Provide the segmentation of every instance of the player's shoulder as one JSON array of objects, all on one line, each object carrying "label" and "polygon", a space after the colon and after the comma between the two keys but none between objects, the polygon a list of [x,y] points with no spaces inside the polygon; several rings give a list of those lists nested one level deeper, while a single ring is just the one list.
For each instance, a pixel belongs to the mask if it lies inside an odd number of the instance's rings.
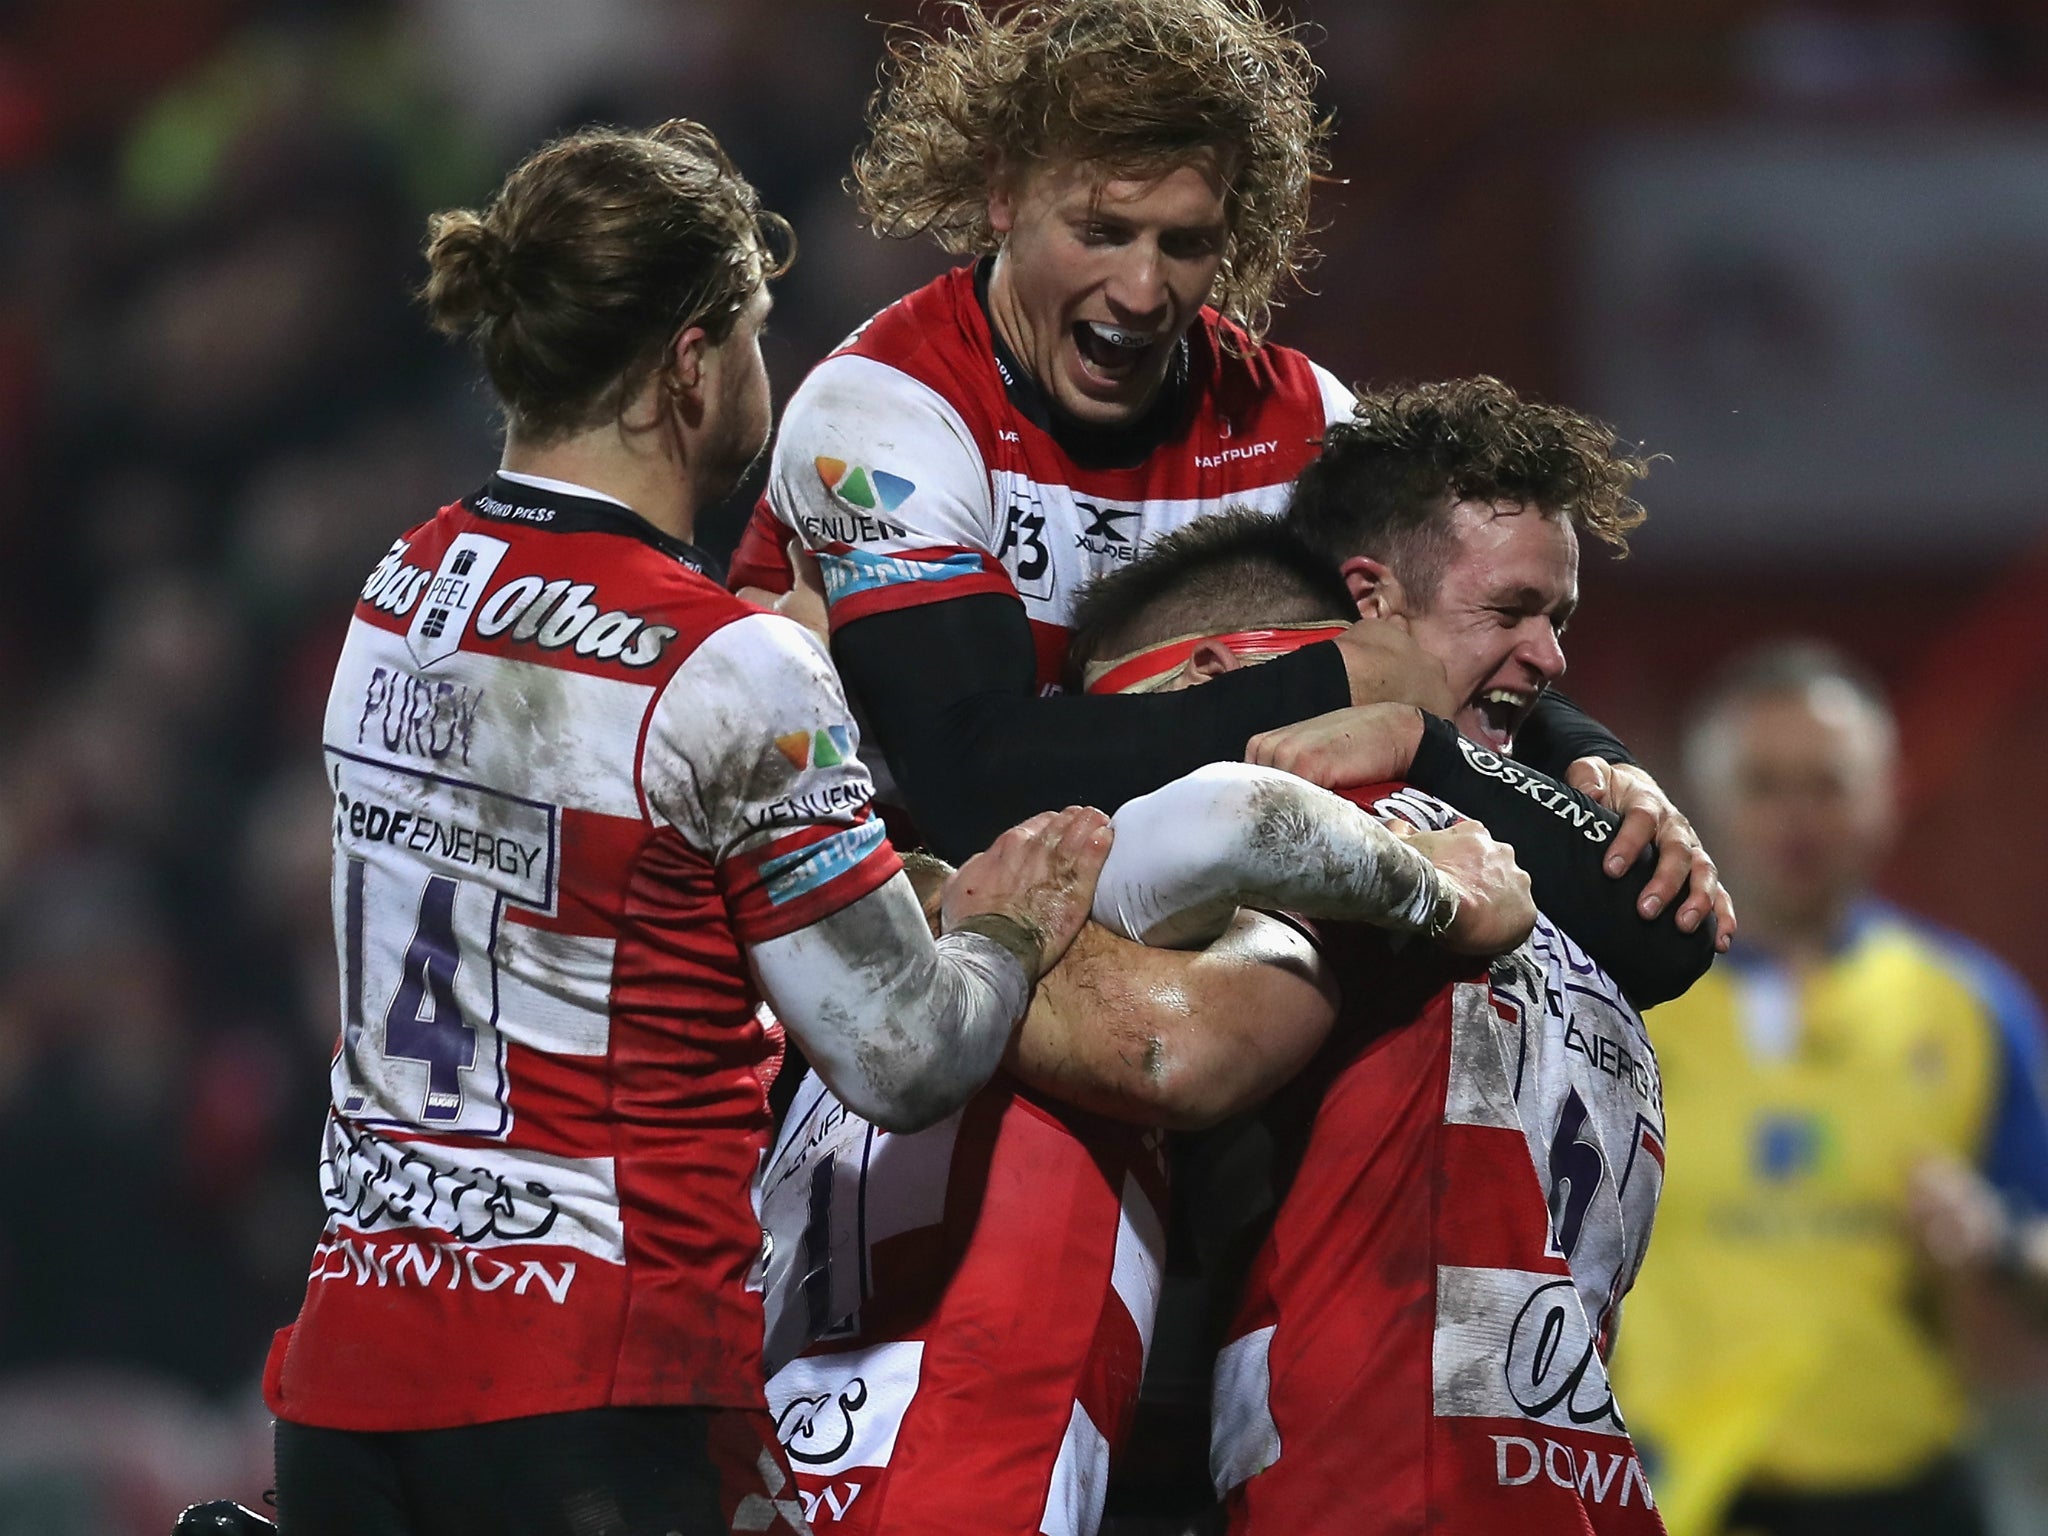
[{"label": "player's shoulder", "polygon": [[1209,380],[1209,396],[1224,419],[1253,430],[1289,430],[1299,424],[1318,437],[1326,424],[1349,417],[1355,396],[1335,375],[1297,349],[1270,341],[1254,345],[1244,329],[1211,308],[1204,309],[1194,337],[1196,345],[1195,367]]},{"label": "player's shoulder", "polygon": [[937,415],[960,427],[967,436],[1003,393],[985,317],[975,293],[973,268],[958,267],[878,312],[808,373],[785,409],[784,431],[842,420],[857,421]]},{"label": "player's shoulder", "polygon": [[531,486],[498,477],[395,540],[364,585],[357,613],[376,627],[402,632],[419,665],[429,665],[458,649],[641,682],[657,682],[708,636],[759,609],[733,596],[714,578],[711,558],[620,504],[554,484]]}]

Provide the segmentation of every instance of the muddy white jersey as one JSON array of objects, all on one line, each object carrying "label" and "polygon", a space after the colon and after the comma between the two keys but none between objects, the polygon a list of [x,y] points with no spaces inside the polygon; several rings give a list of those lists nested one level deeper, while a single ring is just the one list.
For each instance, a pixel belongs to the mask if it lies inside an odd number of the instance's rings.
[{"label": "muddy white jersey", "polygon": [[[1516,1113],[1549,1201],[1555,1251],[1568,1262],[1602,1355],[1610,1353],[1616,1309],[1641,1269],[1663,1186],[1665,1132],[1661,1078],[1645,1024],[1609,976],[1548,917],[1540,914],[1529,940],[1491,966],[1490,981],[1499,1047]],[[1438,798],[1409,787],[1374,804],[1375,812],[1426,827],[1447,827],[1460,815]]]},{"label": "muddy white jersey", "polygon": [[1160,407],[1113,450],[1093,451],[1056,428],[1042,395],[995,335],[985,305],[983,268],[963,266],[885,309],[810,373],[784,410],[765,492],[733,561],[733,584],[786,590],[791,581],[783,548],[793,534],[818,556],[834,626],[870,614],[987,591],[1015,595],[1032,623],[1043,683],[1056,681],[1074,601],[1089,579],[1130,562],[1157,537],[1230,505],[1279,513],[1295,476],[1315,453],[1328,423],[1349,417],[1354,397],[1334,377],[1298,352],[1273,344],[1253,349],[1240,329],[1206,308],[1181,344],[1174,379]]},{"label": "muddy white jersey", "polygon": [[752,1191],[768,1137],[765,1084],[780,1056],[780,1032],[764,1024],[743,949],[818,921],[877,888],[900,868],[872,814],[850,715],[822,647],[798,626],[737,601],[700,571],[696,554],[614,502],[503,477],[400,538],[367,582],[343,646],[325,718],[341,1024],[320,1177],[328,1215],[298,1322],[279,1334],[265,1382],[271,1409],[298,1422],[359,1430],[426,1428],[605,1405],[760,1406],[760,1304],[745,1286],[759,1241]]},{"label": "muddy white jersey", "polygon": [[[1663,1120],[1654,1057],[1620,991],[1545,920],[1527,945],[1491,967],[1471,971],[1358,926],[1319,925],[1345,1001],[1330,1044],[1268,1115],[1292,1176],[1216,1369],[1210,1469],[1229,1506],[1232,1532],[1515,1532],[1650,1536],[1663,1528],[1604,1367],[1616,1306],[1640,1267],[1663,1177]],[[1378,814],[1437,828],[1456,818],[1447,805],[1412,790],[1349,795]]]}]

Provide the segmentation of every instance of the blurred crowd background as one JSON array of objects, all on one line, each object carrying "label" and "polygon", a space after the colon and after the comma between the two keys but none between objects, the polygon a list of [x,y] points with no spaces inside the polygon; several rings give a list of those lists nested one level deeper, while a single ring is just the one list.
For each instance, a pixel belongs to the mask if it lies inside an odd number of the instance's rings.
[{"label": "blurred crowd background", "polygon": [[[410,297],[427,212],[484,198],[507,166],[559,127],[690,115],[708,122],[803,241],[767,340],[779,398],[860,319],[941,267],[937,251],[872,240],[840,187],[889,21],[916,11],[893,0],[0,0],[0,1536],[161,1531],[182,1498],[262,1490],[267,1449],[256,1378],[271,1330],[295,1311],[319,1214],[313,1172],[335,991],[317,721],[352,594],[396,532],[479,483],[496,459],[495,422],[468,358],[431,337]],[[1318,266],[1276,333],[1356,381],[1485,373],[1599,413],[1668,458],[1647,485],[1651,517],[1627,562],[1590,561],[1568,687],[1673,781],[1679,712],[1721,657],[1771,634],[1832,637],[1886,680],[1905,727],[1908,830],[1884,889],[1999,950],[2048,991],[2039,919],[2048,836],[2048,713],[2030,701],[2048,657],[2048,27],[2039,1],[1304,0],[1337,132]],[[702,535],[728,548],[746,508],[736,499]]]}]

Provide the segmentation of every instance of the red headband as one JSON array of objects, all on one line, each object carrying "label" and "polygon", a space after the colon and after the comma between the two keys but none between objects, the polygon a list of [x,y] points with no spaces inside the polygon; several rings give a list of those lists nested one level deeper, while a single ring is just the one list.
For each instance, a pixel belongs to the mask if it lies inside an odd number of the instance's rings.
[{"label": "red headband", "polygon": [[1220,634],[1181,637],[1113,662],[1085,686],[1088,694],[1123,693],[1180,668],[1201,645],[1214,640],[1248,661],[1266,660],[1335,637],[1351,627],[1340,621],[1273,628],[1253,629]]}]

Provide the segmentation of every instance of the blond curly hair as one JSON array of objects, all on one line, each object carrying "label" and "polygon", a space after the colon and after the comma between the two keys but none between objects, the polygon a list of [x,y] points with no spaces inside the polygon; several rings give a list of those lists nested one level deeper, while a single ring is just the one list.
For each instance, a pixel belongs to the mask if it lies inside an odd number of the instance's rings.
[{"label": "blond curly hair", "polygon": [[985,9],[977,0],[950,0],[951,28],[939,34],[901,27],[892,32],[880,87],[868,107],[869,138],[856,156],[850,184],[873,230],[897,238],[930,233],[948,252],[984,253],[1000,244],[987,210],[991,179],[1047,163],[1087,163],[1117,177],[1158,176],[1204,152],[1215,154],[1225,187],[1227,243],[1213,301],[1257,343],[1266,334],[1283,285],[1314,259],[1308,243],[1310,185],[1326,167],[1327,124],[1311,98],[1318,71],[1292,29],[1268,18],[1253,0],[1050,0]]}]

